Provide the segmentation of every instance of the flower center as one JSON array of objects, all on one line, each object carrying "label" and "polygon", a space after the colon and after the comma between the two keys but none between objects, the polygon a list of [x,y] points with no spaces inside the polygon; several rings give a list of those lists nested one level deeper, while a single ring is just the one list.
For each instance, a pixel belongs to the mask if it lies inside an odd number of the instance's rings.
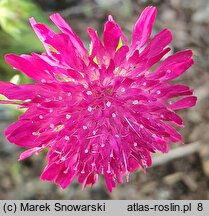
[{"label": "flower center", "polygon": [[107,89],[106,92],[106,94],[111,94],[112,93],[112,89]]}]

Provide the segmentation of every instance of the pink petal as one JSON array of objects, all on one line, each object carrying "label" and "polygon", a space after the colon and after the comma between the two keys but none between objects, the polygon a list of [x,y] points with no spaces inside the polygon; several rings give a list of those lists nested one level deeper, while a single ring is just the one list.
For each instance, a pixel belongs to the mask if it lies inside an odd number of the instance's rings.
[{"label": "pink petal", "polygon": [[177,125],[178,126],[183,127],[183,121],[181,117],[175,113],[170,111],[171,110],[167,110],[161,113],[163,114],[160,114],[164,116],[161,118],[165,121],[169,121]]},{"label": "pink petal", "polygon": [[167,153],[169,150],[169,144],[166,140],[159,138],[161,137],[157,137],[155,138],[156,144],[157,142],[156,148],[163,153]]},{"label": "pink petal", "polygon": [[73,170],[69,170],[66,174],[65,171],[60,173],[56,178],[55,183],[59,185],[62,189],[66,189],[72,182],[76,177],[77,173],[77,172]]},{"label": "pink petal", "polygon": [[154,64],[158,61],[170,50],[169,48],[165,49],[164,49],[172,40],[172,35],[170,31],[166,29],[164,29],[164,30],[157,34],[149,43],[141,53],[138,53],[136,50],[134,53],[130,58],[128,63],[138,66],[136,69],[131,72],[131,76],[136,76],[140,73],[148,69]]},{"label": "pink petal", "polygon": [[192,58],[192,51],[190,50],[184,50],[186,51],[181,51],[174,54],[163,61],[160,65],[150,76],[150,78],[154,79],[158,79],[160,78],[163,80],[172,80],[178,77],[188,69],[194,62]]},{"label": "pink petal", "polygon": [[139,162],[137,161],[132,157],[129,158],[130,172],[134,172],[138,170],[139,166]]},{"label": "pink petal", "polygon": [[106,49],[109,54],[112,55],[114,54],[119,43],[120,38],[124,38],[124,36],[119,25],[113,21],[107,21],[104,28],[104,39],[103,37],[104,42],[104,46]]},{"label": "pink petal", "polygon": [[51,54],[51,51],[48,46],[45,42],[46,37],[44,36],[46,35],[50,35],[52,37],[55,33],[49,28],[45,25],[43,25],[44,31],[41,31],[35,27],[37,24],[36,20],[34,18],[30,18],[29,21],[34,31],[40,40],[43,44],[46,50],[49,55]]},{"label": "pink petal", "polygon": [[[38,65],[37,66],[37,62],[34,57],[24,55],[22,56],[18,56],[14,54],[9,54],[5,56],[5,58],[6,62],[16,69],[21,71],[31,78],[35,80],[40,82],[42,80],[53,81],[55,80],[53,76],[48,72],[45,71],[47,70],[44,70],[46,63],[40,60]],[[43,68],[41,67],[44,66]]]},{"label": "pink petal", "polygon": [[88,32],[92,43],[92,52],[91,54],[92,60],[96,55],[98,63],[101,64],[104,62],[103,56],[107,53],[106,52],[99,38],[98,37],[98,36],[94,29],[88,28]]},{"label": "pink petal", "polygon": [[184,109],[187,108],[195,106],[197,99],[197,97],[193,96],[189,96],[191,97],[186,97],[175,102],[170,105],[170,108],[174,110]]},{"label": "pink petal", "polygon": [[78,50],[77,50],[67,34],[62,33],[60,34],[56,34],[51,30],[43,24],[34,24],[33,27],[35,31],[45,46],[51,45],[50,46],[56,50],[56,52],[52,51],[48,48],[47,49],[49,55],[55,59],[59,60],[60,61],[65,64],[68,64],[70,67],[75,68],[82,70],[84,65],[84,63],[82,59],[83,58],[80,54]]},{"label": "pink petal", "polygon": [[61,31],[69,36],[71,41],[74,45],[78,51],[83,57],[87,55],[87,51],[84,46],[82,41],[80,39],[75,33],[72,29],[67,23],[60,15],[59,13],[56,13],[52,15],[51,14],[50,18],[53,22]]},{"label": "pink petal", "polygon": [[163,124],[163,126],[168,134],[169,138],[171,142],[178,142],[182,143],[182,138],[179,132],[175,131],[177,130],[175,129],[171,126],[167,124]]},{"label": "pink petal", "polygon": [[140,48],[143,47],[148,40],[149,39],[156,16],[157,11],[155,7],[150,6],[150,7],[145,8],[143,12],[141,14],[134,27],[132,35],[132,40],[131,45],[132,49]]},{"label": "pink petal", "polygon": [[163,50],[172,40],[172,33],[167,29],[165,29],[153,37],[149,43],[145,48],[140,55],[141,58],[144,59],[149,59],[159,54],[159,52],[163,51]]},{"label": "pink petal", "polygon": [[[174,84],[172,85],[159,87],[153,91],[156,93],[156,97],[160,97],[159,98],[167,100],[167,99],[176,97],[180,96],[191,95],[193,92],[188,86],[180,84]],[[158,91],[160,91],[159,94],[160,92],[159,96],[157,93],[158,93]]]},{"label": "pink petal", "polygon": [[40,177],[41,180],[51,181],[55,180],[58,175],[60,171],[60,168],[63,166],[59,164],[54,162],[55,163],[48,164],[47,166],[42,173]]},{"label": "pink petal", "polygon": [[[36,132],[38,129],[37,125],[35,125],[31,124],[31,122],[27,120],[23,120],[25,121],[18,121],[10,125],[5,131],[5,135],[6,135],[8,140],[12,143],[14,143],[20,146],[25,147],[33,147],[37,146],[37,143],[35,141],[36,136],[33,135],[33,132]],[[26,138],[27,136],[27,140]]]},{"label": "pink petal", "polygon": [[112,192],[112,189],[116,187],[116,185],[115,181],[114,181],[112,176],[110,175],[105,174],[104,177],[105,175],[105,180],[107,188],[109,192]]},{"label": "pink petal", "polygon": [[41,147],[36,147],[25,151],[22,153],[21,154],[19,158],[19,160],[23,160],[31,156],[31,155],[39,153],[43,148]]},{"label": "pink petal", "polygon": [[115,66],[117,67],[124,63],[126,60],[126,56],[129,50],[129,47],[127,46],[123,46],[115,53],[114,60]]}]

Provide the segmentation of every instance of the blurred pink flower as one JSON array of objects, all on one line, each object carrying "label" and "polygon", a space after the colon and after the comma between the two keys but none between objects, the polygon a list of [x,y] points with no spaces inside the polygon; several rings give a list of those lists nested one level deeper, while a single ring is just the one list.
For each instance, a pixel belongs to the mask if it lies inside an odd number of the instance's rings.
[{"label": "blurred pink flower", "polygon": [[[99,175],[103,175],[109,192],[116,186],[116,182],[122,183],[124,174],[128,179],[129,173],[136,171],[140,166],[144,171],[147,166],[151,166],[151,153],[158,151],[165,153],[169,150],[169,142],[182,142],[181,135],[175,130],[173,126],[183,127],[182,119],[173,111],[194,106],[196,102],[196,97],[192,95],[190,88],[181,84],[172,84],[171,80],[177,78],[193,64],[191,50],[182,51],[170,56],[159,64],[160,59],[171,49],[167,47],[172,39],[171,31],[165,29],[149,40],[156,14],[156,7],[147,7],[142,13],[134,27],[130,46],[119,25],[109,16],[104,28],[103,42],[100,41],[96,32],[92,28],[87,29],[92,43],[89,53],[79,38],[62,18],[59,14],[53,14],[50,18],[62,33],[56,33],[43,24],[37,22],[31,17],[30,22],[35,32],[45,47],[46,53],[41,54],[21,55],[8,54],[5,58],[8,64],[32,78],[37,83],[17,85],[0,81],[0,93],[9,99],[1,102],[15,104],[22,108],[28,109],[18,120],[6,129],[5,134],[10,142],[22,147],[30,148],[20,155],[20,161],[34,154],[38,154],[45,148],[49,149],[47,156],[48,163],[41,176],[41,180],[53,181],[64,189],[77,177],[84,189],[86,185],[93,185],[97,180]],[[177,98],[174,102],[173,98]]]}]

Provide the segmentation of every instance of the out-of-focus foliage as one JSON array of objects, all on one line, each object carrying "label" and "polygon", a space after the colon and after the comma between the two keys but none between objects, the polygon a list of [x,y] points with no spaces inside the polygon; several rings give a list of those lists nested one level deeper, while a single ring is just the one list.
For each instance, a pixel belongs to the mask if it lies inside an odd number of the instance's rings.
[{"label": "out-of-focus foliage", "polygon": [[22,37],[22,32],[27,31],[28,29],[27,21],[30,16],[41,17],[39,18],[43,20],[43,15],[40,9],[33,3],[29,0],[1,0],[0,3],[0,15],[1,13],[0,20],[0,24],[3,30],[9,34],[13,37],[20,39],[21,35]]},{"label": "out-of-focus foliage", "polygon": [[[5,62],[4,57],[7,53],[13,53],[18,54],[36,52],[42,52],[43,48],[29,24],[27,20],[31,17],[34,17],[41,22],[47,23],[48,21],[40,8],[30,0],[0,0],[0,80],[9,81],[15,83],[28,83],[32,81],[23,74],[17,71],[12,68]],[[4,107],[9,108],[11,112],[10,113],[10,118],[16,118],[20,111],[16,110],[15,105],[4,105]],[[0,94],[0,100],[5,98]]]},{"label": "out-of-focus foliage", "polygon": [[[38,20],[42,22],[46,23],[47,21],[44,14],[41,9],[30,0],[0,0],[0,28],[1,26],[0,33],[0,50],[1,48],[0,55],[0,79],[7,81],[12,78],[15,74],[14,70],[7,65],[4,60],[4,55],[8,53],[13,53],[18,54],[25,53],[29,53],[33,51],[42,52],[42,48],[41,44],[30,27],[28,23],[29,17],[34,17]],[[21,82],[24,83],[26,77],[21,74]]]}]

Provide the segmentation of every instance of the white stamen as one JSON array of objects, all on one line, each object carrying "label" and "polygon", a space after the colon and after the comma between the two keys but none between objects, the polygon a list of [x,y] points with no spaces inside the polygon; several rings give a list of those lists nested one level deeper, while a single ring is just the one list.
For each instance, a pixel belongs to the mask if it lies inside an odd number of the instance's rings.
[{"label": "white stamen", "polygon": [[93,133],[94,136],[96,133],[95,129],[92,133]]},{"label": "white stamen", "polygon": [[88,153],[89,152],[88,149],[84,149],[86,150],[83,152]]},{"label": "white stamen", "polygon": [[152,137],[155,138],[156,136],[156,134],[152,134]]},{"label": "white stamen", "polygon": [[111,102],[109,101],[106,103],[107,107],[110,107],[111,106]]},{"label": "white stamen", "polygon": [[73,170],[78,170],[79,160],[78,161],[76,165]]},{"label": "white stamen", "polygon": [[55,153],[60,154],[61,154],[61,152],[56,150],[54,150]]},{"label": "white stamen", "polygon": [[45,102],[51,102],[51,100],[47,98],[46,97]]},{"label": "white stamen", "polygon": [[107,56],[103,56],[103,59],[104,61],[107,60]]},{"label": "white stamen", "polygon": [[126,173],[128,173],[127,165],[127,161],[124,151],[123,152],[123,156],[124,162]]},{"label": "white stamen", "polygon": [[50,128],[54,129],[53,128],[56,126],[54,124],[50,124]]},{"label": "white stamen", "polygon": [[69,166],[64,172],[64,174],[67,174],[69,170]]},{"label": "white stamen", "polygon": [[84,125],[83,128],[85,130],[87,130],[87,126]]},{"label": "white stamen", "polygon": [[137,143],[135,141],[134,144],[135,148],[137,145]]},{"label": "white stamen", "polygon": [[63,99],[60,95],[58,99],[61,100]]},{"label": "white stamen", "polygon": [[43,115],[39,115],[39,118],[42,119],[44,118]]},{"label": "white stamen", "polygon": [[65,138],[64,139],[68,141],[70,140],[70,137],[69,136],[65,136]]},{"label": "white stamen", "polygon": [[108,163],[108,170],[105,172],[110,173],[111,173],[110,167],[110,163]]},{"label": "white stamen", "polygon": [[140,128],[143,129],[145,127],[141,124],[140,123]]},{"label": "white stamen", "polygon": [[134,100],[132,103],[134,105],[136,105],[140,102],[138,100]]},{"label": "white stamen", "polygon": [[169,69],[165,72],[170,73],[171,73],[171,70]]},{"label": "white stamen", "polygon": [[49,112],[52,113],[53,111],[53,109],[50,109]]},{"label": "white stamen", "polygon": [[161,91],[159,90],[155,92],[159,95],[160,93],[161,95]]},{"label": "white stamen", "polygon": [[71,117],[71,115],[70,114],[66,114],[66,119],[70,119]]},{"label": "white stamen", "polygon": [[92,107],[90,105],[88,108],[89,113],[90,112],[92,112]]},{"label": "white stamen", "polygon": [[117,138],[119,138],[119,135],[117,134],[114,136]]},{"label": "white stamen", "polygon": [[115,118],[116,116],[116,114],[114,113],[112,113],[112,117]]},{"label": "white stamen", "polygon": [[81,173],[84,174],[85,172],[85,168],[86,164],[85,162],[82,170]]},{"label": "white stamen", "polygon": [[88,96],[89,94],[89,96],[93,94],[91,91],[87,91],[88,92],[86,92]]},{"label": "white stamen", "polygon": [[65,161],[67,159],[65,157],[61,157],[60,161]]},{"label": "white stamen", "polygon": [[148,84],[145,82],[144,81],[142,85],[145,86]]},{"label": "white stamen", "polygon": [[45,79],[41,79],[41,80],[42,83],[46,83],[46,80]]},{"label": "white stamen", "polygon": [[37,136],[41,134],[38,132],[32,132],[32,135]]},{"label": "white stamen", "polygon": [[125,88],[123,88],[125,87],[121,88],[121,92],[125,92]]}]

